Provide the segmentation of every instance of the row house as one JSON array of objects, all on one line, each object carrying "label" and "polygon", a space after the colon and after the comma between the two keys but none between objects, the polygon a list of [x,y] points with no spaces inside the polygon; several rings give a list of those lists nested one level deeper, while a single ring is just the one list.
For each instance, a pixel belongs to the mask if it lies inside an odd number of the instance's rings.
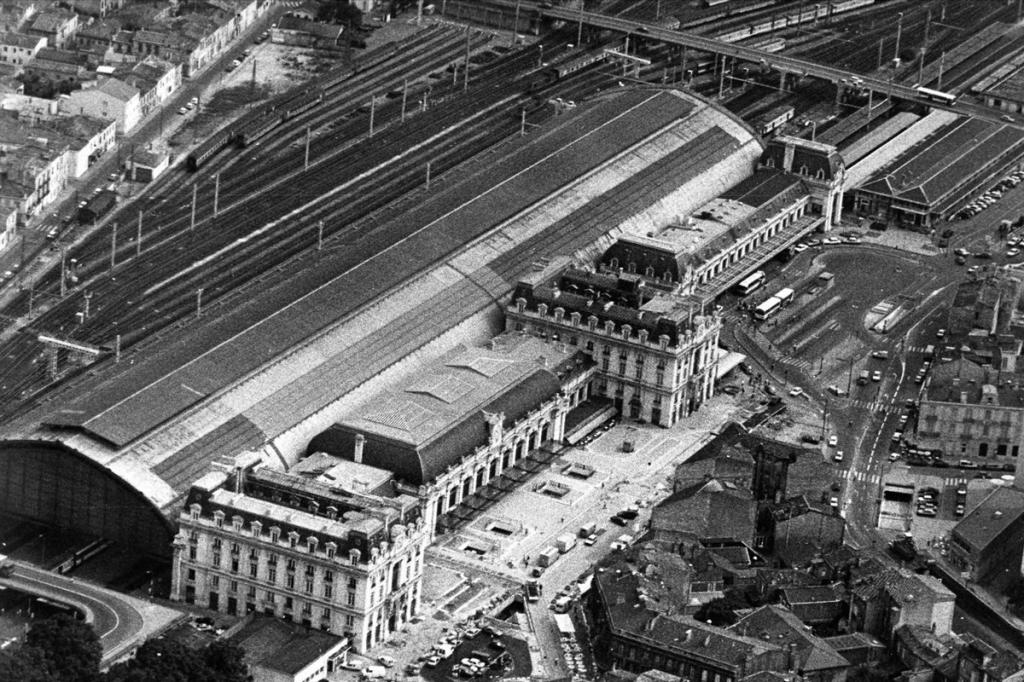
[{"label": "row house", "polygon": [[14,32],[8,32],[0,35],[0,62],[16,66],[23,66],[36,56],[39,51],[46,47],[47,42],[46,38],[40,36]]},{"label": "row house", "polygon": [[116,138],[116,122],[112,120],[104,120],[82,115],[57,117],[43,124],[44,129],[52,130],[64,136],[68,140],[69,146],[68,152],[70,156],[69,172],[73,178],[81,177],[92,164],[115,146]]},{"label": "row house", "polygon": [[75,45],[78,50],[107,50],[112,46],[114,37],[121,29],[120,21],[115,20],[95,21],[80,27],[75,36]]},{"label": "row house", "polygon": [[0,4],[0,32],[18,32],[22,30],[30,19],[34,16],[36,9],[35,3],[30,0],[16,0]]},{"label": "row house", "polygon": [[71,5],[75,12],[88,17],[105,18],[108,14],[124,7],[125,0],[71,0]]},{"label": "row house", "polygon": [[48,46],[64,49],[71,43],[78,27],[78,15],[72,12],[57,10],[42,12],[36,15],[27,29],[27,33],[40,36],[46,38]]},{"label": "row house", "polygon": [[183,74],[187,79],[216,59],[234,44],[235,39],[269,10],[272,4],[269,0],[252,0],[248,2],[221,2],[226,18],[210,30],[205,30],[194,36],[195,44],[183,65]]},{"label": "row house", "polygon": [[17,211],[9,208],[0,208],[0,254],[3,254],[7,248],[13,246],[16,233],[17,221]]},{"label": "row house", "polygon": [[49,83],[61,93],[68,93],[80,87],[82,83],[88,80],[90,75],[84,65],[44,58],[38,55],[25,65],[23,72],[27,75]]},{"label": "row house", "polygon": [[8,184],[12,184],[10,196],[6,197],[8,208],[17,208],[19,222],[24,223],[40,213],[57,198],[67,185],[70,161],[66,146],[59,144],[58,140],[31,136],[26,139],[24,129],[19,127],[17,139],[4,139],[0,145],[0,171]]},{"label": "row house", "polygon": [[139,122],[141,115],[140,93],[137,89],[116,78],[101,78],[95,86],[72,92],[62,103],[62,113],[85,115],[105,120],[116,121],[118,134],[124,134],[132,129]]},{"label": "row house", "polygon": [[146,116],[174,93],[181,86],[182,78],[182,68],[180,64],[172,63],[151,56],[138,63],[133,65],[128,72],[123,74],[122,79],[140,92],[140,108],[142,116]]}]

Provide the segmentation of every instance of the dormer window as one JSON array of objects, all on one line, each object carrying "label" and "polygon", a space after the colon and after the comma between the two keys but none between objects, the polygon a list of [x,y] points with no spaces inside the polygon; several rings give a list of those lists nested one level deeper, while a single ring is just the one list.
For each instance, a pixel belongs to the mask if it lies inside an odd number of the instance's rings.
[{"label": "dormer window", "polygon": [[199,519],[201,511],[201,505],[197,504],[192,504],[189,509],[190,511],[190,516],[191,520],[196,521]]},{"label": "dormer window", "polygon": [[293,548],[297,547],[299,539],[299,533],[293,531],[288,534],[289,546]]},{"label": "dormer window", "polygon": [[328,542],[325,547],[326,551],[326,556],[333,559],[336,553],[337,547],[336,543],[332,542]]},{"label": "dormer window", "polygon": [[799,174],[804,176],[808,175],[808,167],[805,165],[801,165],[799,170]]},{"label": "dormer window", "polygon": [[217,511],[213,513],[215,524],[218,528],[222,528],[225,514],[221,511]]},{"label": "dormer window", "polygon": [[825,174],[823,170],[824,169],[818,169],[815,175],[817,179],[822,180],[825,178]]},{"label": "dormer window", "polygon": [[243,519],[240,515],[236,515],[232,517],[232,523],[234,531],[240,533],[242,530],[243,523]]},{"label": "dormer window", "polygon": [[766,159],[765,166],[768,168],[774,168],[775,166],[775,161],[773,157],[769,157]]},{"label": "dormer window", "polygon": [[307,547],[310,554],[314,553],[318,545],[318,541],[316,537],[309,537],[307,540]]},{"label": "dormer window", "polygon": [[279,541],[280,537],[280,532],[281,532],[279,527],[273,526],[275,527],[271,527],[270,532],[271,541],[275,543]]},{"label": "dormer window", "polygon": [[258,537],[262,535],[262,524],[258,521],[253,521],[251,524],[251,529],[253,536]]}]

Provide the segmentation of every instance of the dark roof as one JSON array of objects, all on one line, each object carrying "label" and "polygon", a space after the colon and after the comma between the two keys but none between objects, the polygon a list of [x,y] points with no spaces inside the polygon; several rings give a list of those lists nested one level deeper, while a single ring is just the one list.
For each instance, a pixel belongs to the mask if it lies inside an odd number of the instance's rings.
[{"label": "dark roof", "polygon": [[1000,540],[1003,532],[1019,521],[1024,513],[1024,491],[1008,486],[995,487],[991,493],[954,527],[952,533],[956,541],[970,547],[973,552],[984,553],[994,541]]},{"label": "dark roof", "polygon": [[656,535],[660,532],[678,532],[691,534],[697,538],[721,538],[752,539],[757,506],[750,491],[738,487],[731,483],[713,479],[697,483],[674,493],[655,506],[652,511],[651,526]]},{"label": "dark roof", "polygon": [[326,632],[290,623],[271,617],[255,616],[253,620],[229,638],[245,651],[244,659],[247,664],[261,667],[290,675],[293,675],[331,651],[339,650],[339,646],[346,642],[343,638]]},{"label": "dark roof", "polygon": [[1024,131],[981,119],[962,117],[948,126],[942,128],[898,157],[895,161],[874,174],[863,186],[862,190],[925,206],[932,211],[940,211],[961,198],[957,190],[967,191],[969,184],[977,182],[999,160],[1010,154],[1017,154],[1024,143]]},{"label": "dark roof", "polygon": [[806,673],[847,668],[850,663],[824,640],[808,631],[804,625],[794,613],[784,608],[774,605],[767,605],[759,608],[742,618],[729,629],[737,633],[752,637],[759,637],[778,646],[794,645],[794,654],[797,659],[793,667]]}]

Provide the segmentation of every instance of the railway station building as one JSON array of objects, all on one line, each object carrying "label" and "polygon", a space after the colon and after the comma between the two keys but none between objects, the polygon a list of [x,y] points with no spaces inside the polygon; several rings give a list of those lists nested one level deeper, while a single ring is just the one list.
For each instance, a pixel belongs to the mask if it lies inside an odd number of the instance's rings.
[{"label": "railway station building", "polygon": [[487,347],[457,348],[430,365],[379,392],[310,442],[308,454],[323,453],[394,474],[398,489],[415,496],[423,503],[425,521],[432,534],[444,516],[492,483],[496,492],[512,481],[505,474],[528,465],[546,448],[563,440],[567,414],[590,396],[595,370],[593,363],[577,346],[562,342],[548,342],[523,334],[504,334],[493,339]]},{"label": "railway station building", "polygon": [[[405,626],[420,609],[424,550],[429,539],[417,499],[394,491],[389,477],[365,471],[356,463],[341,461],[288,473],[258,465],[260,456],[243,452],[230,469],[210,472],[192,485],[180,515],[174,545],[172,599],[233,615],[261,613],[346,637],[353,648],[364,652]],[[361,480],[370,485],[352,485]]]},{"label": "railway station building", "polygon": [[586,353],[595,363],[597,378],[593,393],[612,401],[616,410],[626,417],[668,427],[695,411],[712,396],[717,375],[717,345],[722,321],[718,311],[706,309],[696,297],[676,295],[674,284],[647,269],[643,272],[596,271],[556,261],[547,269],[520,280],[506,313],[506,330],[520,332],[562,343]]},{"label": "railway station building", "polygon": [[931,230],[937,221],[953,212],[958,205],[998,176],[1000,172],[1019,162],[1024,155],[1024,132],[1014,127],[967,117],[957,117],[930,134],[917,144],[910,146],[897,146],[887,153],[892,155],[854,191],[853,211],[860,216],[906,228],[925,231]]},{"label": "railway station building", "polygon": [[[149,555],[170,559],[182,508],[194,482],[242,452],[257,451],[267,467],[287,471],[318,451],[354,460],[356,432],[365,437],[363,464],[369,466],[384,445],[401,454],[404,469],[391,472],[405,493],[419,498],[421,485],[436,514],[478,487],[477,475],[496,483],[522,462],[519,446],[540,457],[582,388],[593,368],[566,339],[530,339],[545,346],[529,363],[518,358],[493,375],[443,364],[453,349],[480,349],[504,330],[509,298],[521,280],[559,257],[593,265],[622,234],[642,234],[695,211],[752,174],[765,148],[744,122],[691,93],[665,88],[620,88],[582,103],[546,125],[543,133],[514,138],[447,174],[445,181],[401,204],[352,249],[326,250],[308,267],[269,270],[228,301],[204,301],[203,316],[113,356],[102,357],[87,370],[68,377],[50,399],[39,402],[4,426],[0,448],[0,509],[46,523],[126,543]],[[443,386],[410,392],[405,379],[425,371],[476,374],[490,389],[462,376]],[[693,306],[693,320],[704,318],[704,332],[695,332],[678,308],[656,314],[683,319],[682,333],[695,335],[704,350],[712,346],[714,311]],[[412,430],[404,435],[381,413],[398,394],[415,405]],[[708,394],[703,373],[683,400],[684,412]],[[660,340],[648,333],[651,380],[655,385]],[[483,412],[505,414],[494,441]],[[616,334],[625,349],[640,338],[633,323],[628,342],[621,341],[621,319]],[[711,371],[713,360],[703,354],[698,372]],[[534,374],[509,380],[529,365]],[[651,419],[652,394],[643,418]],[[428,412],[445,408],[443,420]],[[462,397],[462,384],[477,387]],[[393,420],[408,413],[393,409]]]}]

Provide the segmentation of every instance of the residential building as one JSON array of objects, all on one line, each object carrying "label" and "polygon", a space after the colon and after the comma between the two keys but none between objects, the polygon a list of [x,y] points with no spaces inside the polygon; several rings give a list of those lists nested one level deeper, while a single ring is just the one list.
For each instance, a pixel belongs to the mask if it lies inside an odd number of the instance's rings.
[{"label": "residential building", "polygon": [[315,682],[327,678],[328,673],[340,669],[338,664],[344,661],[349,647],[346,639],[330,633],[307,628],[281,620],[253,614],[243,626],[227,639],[241,648],[253,682]]},{"label": "residential building", "polygon": [[9,208],[0,208],[0,253],[3,253],[8,248],[14,245],[17,225],[17,211]]},{"label": "residential building", "polygon": [[182,78],[181,64],[174,64],[150,56],[120,71],[119,77],[140,92],[140,113],[144,117],[157,108],[181,86]]},{"label": "residential building", "polygon": [[710,479],[678,491],[663,500],[652,509],[650,524],[653,541],[666,549],[683,552],[707,539],[726,539],[753,544],[757,505],[749,489],[741,488],[730,482]]},{"label": "residential building", "polygon": [[70,44],[78,28],[78,15],[73,12],[61,10],[49,10],[36,14],[27,30],[29,34],[44,37],[47,41],[47,46],[62,49]]},{"label": "residential building", "polygon": [[937,635],[927,628],[917,625],[903,624],[894,631],[893,649],[896,657],[913,676],[914,680],[925,682],[935,679],[950,679],[941,676],[940,671],[954,666],[960,640],[953,634]]},{"label": "residential building", "polygon": [[72,63],[62,60],[56,60],[42,57],[44,49],[24,66],[24,73],[28,76],[47,82],[52,86],[55,98],[60,93],[68,93],[80,87],[88,77],[88,72],[83,64]]},{"label": "residential building", "polygon": [[850,602],[848,626],[851,631],[862,631],[876,636],[888,643],[894,642],[895,632],[900,626],[909,625],[921,627],[936,635],[942,636],[951,633],[955,595],[932,576],[917,574],[905,569],[886,569],[857,581],[850,589]]},{"label": "residential building", "polygon": [[733,484],[740,489],[752,490],[755,467],[755,462],[749,451],[732,443],[728,443],[719,448],[703,447],[692,457],[676,466],[673,478],[673,492],[689,488],[710,478]]},{"label": "residential building", "polygon": [[965,644],[957,654],[954,682],[1019,682],[1024,679],[1024,659],[1018,653],[1004,649],[998,649],[969,633],[963,633],[959,636],[964,640]]},{"label": "residential building", "polygon": [[920,402],[915,436],[918,447],[940,450],[949,458],[982,458],[1016,462],[1024,439],[1024,393],[1013,374],[1005,374],[965,357],[945,362],[938,362],[932,370]]},{"label": "residential building", "polygon": [[1002,585],[1021,574],[1022,552],[1024,545],[1024,491],[1018,487],[1001,486],[996,488],[964,517],[950,532],[948,546],[948,561],[960,570],[967,580],[985,584],[993,582]]},{"label": "residential building", "polygon": [[56,117],[40,125],[46,129],[53,130],[65,136],[69,144],[69,153],[72,157],[69,166],[69,172],[72,178],[81,177],[93,163],[114,147],[116,140],[116,122],[80,115]]},{"label": "residential building", "polygon": [[4,179],[0,207],[17,210],[19,223],[23,223],[39,213],[58,196],[67,185],[71,160],[66,139],[62,135],[40,129],[28,129],[20,121],[5,118],[0,120],[0,150],[3,154],[0,164],[0,171]]},{"label": "residential building", "polygon": [[801,622],[814,628],[823,628],[828,629],[834,627],[845,614],[846,610],[846,596],[836,587],[832,585],[813,585],[811,586],[787,586],[780,590],[781,604],[791,611]]},{"label": "residential building", "polygon": [[763,547],[788,566],[809,565],[813,560],[842,546],[845,533],[845,521],[835,508],[826,503],[812,502],[803,494],[781,502],[770,504],[763,510],[759,525],[760,535],[768,540]]},{"label": "residential building", "polygon": [[47,43],[46,38],[41,36],[15,32],[7,32],[0,35],[0,62],[16,66],[25,66]]},{"label": "residential building", "polygon": [[754,672],[787,670],[787,651],[773,642],[763,640],[758,636],[748,637],[726,629],[712,626],[685,616],[663,614],[649,608],[639,589],[639,577],[623,566],[624,570],[609,570],[595,574],[587,605],[591,612],[593,628],[591,632],[596,661],[602,669],[617,667],[632,672],[642,672],[653,668],[689,679],[725,682],[735,682]]},{"label": "residential building", "polygon": [[100,78],[95,86],[72,92],[63,105],[63,112],[71,114],[87,115],[97,118],[116,121],[118,135],[131,130],[141,118],[140,94],[137,89],[116,78]]},{"label": "residential building", "polygon": [[0,94],[0,110],[15,113],[19,121],[29,125],[34,125],[41,121],[47,121],[57,117],[59,110],[59,104],[56,100],[15,93]]},{"label": "residential building", "polygon": [[75,37],[75,43],[78,50],[96,50],[105,51],[113,46],[113,37],[121,30],[122,23],[115,19],[107,19],[100,21],[96,21],[79,27]]},{"label": "residential building", "polygon": [[788,609],[775,605],[765,605],[742,617],[728,630],[748,637],[759,638],[785,648],[788,660],[786,670],[795,671],[807,682],[845,682],[850,663],[825,640],[809,632],[799,618]]},{"label": "residential building", "polygon": [[36,4],[31,0],[15,0],[0,4],[0,33],[17,32],[21,31],[36,12]]},{"label": "residential building", "polygon": [[70,4],[73,10],[77,13],[84,16],[102,19],[110,13],[115,11],[124,7],[125,0],[71,0]]},{"label": "residential building", "polygon": [[461,504],[533,456],[543,456],[548,444],[562,442],[567,413],[588,396],[595,369],[583,353],[568,345],[515,334],[505,334],[491,340],[489,347],[459,346],[390,387],[381,390],[309,443],[307,454],[322,452],[392,472],[403,490],[418,497],[424,505],[423,515],[431,532],[446,524],[445,515],[462,513]]},{"label": "residential building", "polygon": [[555,340],[585,352],[597,365],[596,395],[611,399],[616,409],[626,417],[668,427],[698,409],[713,393],[717,369],[717,347],[722,318],[718,312],[706,310],[696,298],[677,294],[675,287],[647,274],[586,269],[558,260],[518,283],[506,312],[506,329]]},{"label": "residential building", "polygon": [[237,457],[233,471],[212,471],[194,484],[187,496],[174,543],[172,599],[235,615],[261,612],[346,637],[355,649],[365,652],[405,626],[420,610],[424,550],[429,538],[416,498],[395,492],[387,476],[373,493],[348,490],[345,482],[362,475],[360,465],[339,460],[323,475],[307,476],[255,466],[260,456],[250,453]]}]

